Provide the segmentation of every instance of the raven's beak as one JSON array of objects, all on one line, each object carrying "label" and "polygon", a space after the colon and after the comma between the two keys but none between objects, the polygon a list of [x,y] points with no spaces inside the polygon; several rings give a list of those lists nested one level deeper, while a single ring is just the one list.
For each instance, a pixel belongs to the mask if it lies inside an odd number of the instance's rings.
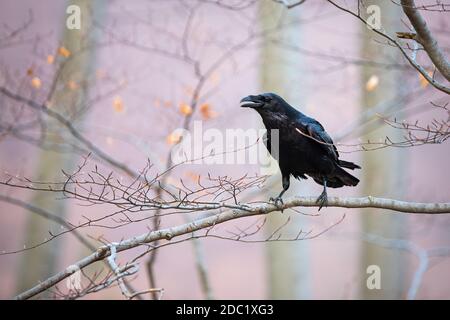
[{"label": "raven's beak", "polygon": [[263,105],[263,102],[259,101],[258,96],[249,95],[241,100],[240,102],[240,106],[242,107],[246,107],[255,108],[259,107]]}]

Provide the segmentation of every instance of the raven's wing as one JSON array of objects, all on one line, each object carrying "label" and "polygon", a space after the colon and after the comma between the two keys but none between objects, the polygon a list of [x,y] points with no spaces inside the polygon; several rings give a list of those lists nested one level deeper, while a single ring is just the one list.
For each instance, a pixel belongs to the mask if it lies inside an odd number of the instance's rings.
[{"label": "raven's wing", "polygon": [[327,153],[331,158],[337,161],[339,157],[337,149],[333,141],[319,122],[314,119],[308,117],[304,117],[304,119],[299,119],[295,122],[296,130],[301,134],[315,141],[322,146],[322,147]]}]

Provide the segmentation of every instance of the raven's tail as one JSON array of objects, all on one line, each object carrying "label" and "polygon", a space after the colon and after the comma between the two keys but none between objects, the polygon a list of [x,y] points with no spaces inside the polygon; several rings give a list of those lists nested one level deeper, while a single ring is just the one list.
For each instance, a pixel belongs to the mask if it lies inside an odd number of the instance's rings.
[{"label": "raven's tail", "polygon": [[346,161],[342,160],[338,160],[338,165],[342,167],[347,168],[352,170],[357,169],[361,169],[361,167],[351,162]]},{"label": "raven's tail", "polygon": [[[335,188],[339,188],[345,186],[355,186],[359,183],[359,179],[358,179],[350,174],[340,167],[337,166],[333,176],[327,176],[326,180],[327,182],[327,187]],[[323,185],[323,179],[317,176],[314,176],[313,178],[315,182],[321,185]]]},{"label": "raven's tail", "polygon": [[[339,182],[336,184],[340,184],[348,186],[355,186],[359,183],[359,179],[358,179],[347,172],[343,169],[339,167],[337,167],[335,172],[335,176],[333,180],[338,180],[335,182]],[[353,165],[360,168],[352,163],[351,163]]]}]

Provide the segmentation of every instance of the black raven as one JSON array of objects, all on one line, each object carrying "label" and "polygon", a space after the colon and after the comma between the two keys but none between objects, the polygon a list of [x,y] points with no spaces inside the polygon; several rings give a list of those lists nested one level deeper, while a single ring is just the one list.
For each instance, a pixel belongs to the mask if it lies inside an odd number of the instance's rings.
[{"label": "black raven", "polygon": [[[282,176],[282,183],[283,189],[276,199],[270,199],[276,203],[283,203],[282,196],[289,187],[291,175],[298,179],[307,179],[308,175],[317,183],[324,186],[322,194],[318,197],[319,209],[327,205],[327,187],[338,188],[344,186],[356,186],[360,181],[342,168],[352,169],[361,168],[357,165],[351,162],[340,160],[338,152],[332,140],[318,121],[303,114],[291,106],[279,96],[273,93],[265,93],[258,95],[251,95],[241,99],[241,107],[249,107],[257,111],[260,115],[267,130],[264,139],[267,149],[278,162]],[[275,139],[273,129],[278,129],[278,145],[273,143]],[[278,152],[271,150],[273,146],[278,147]]]}]

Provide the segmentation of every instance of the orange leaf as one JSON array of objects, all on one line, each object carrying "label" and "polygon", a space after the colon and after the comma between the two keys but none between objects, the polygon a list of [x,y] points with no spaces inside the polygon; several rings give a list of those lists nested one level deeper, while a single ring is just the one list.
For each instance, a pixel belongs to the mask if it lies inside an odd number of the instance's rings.
[{"label": "orange leaf", "polygon": [[174,133],[169,134],[166,139],[166,142],[171,145],[178,143],[181,139],[181,135],[177,133],[173,132]]},{"label": "orange leaf", "polygon": [[47,63],[49,64],[53,64],[54,60],[54,56],[52,55],[48,55],[47,58]]},{"label": "orange leaf", "polygon": [[116,113],[122,113],[124,110],[124,105],[122,100],[120,96],[115,96],[113,100],[113,107]]},{"label": "orange leaf", "polygon": [[366,90],[370,92],[371,91],[375,90],[379,83],[379,79],[378,76],[374,75],[372,75],[368,80],[366,83]]},{"label": "orange leaf", "polygon": [[187,104],[183,103],[181,103],[179,109],[182,114],[187,116],[192,114],[193,110],[192,111],[192,107]]},{"label": "orange leaf", "polygon": [[66,58],[70,56],[71,54],[71,52],[66,48],[62,46],[58,50],[59,55],[60,55]]},{"label": "orange leaf", "polygon": [[211,110],[211,108],[210,104],[206,103],[205,103],[200,106],[200,112],[202,116],[205,120],[213,118],[217,115],[216,114],[215,112]]},{"label": "orange leaf", "polygon": [[40,79],[37,77],[33,77],[32,81],[31,79],[31,84],[34,88],[38,89],[40,88],[42,84]]}]

